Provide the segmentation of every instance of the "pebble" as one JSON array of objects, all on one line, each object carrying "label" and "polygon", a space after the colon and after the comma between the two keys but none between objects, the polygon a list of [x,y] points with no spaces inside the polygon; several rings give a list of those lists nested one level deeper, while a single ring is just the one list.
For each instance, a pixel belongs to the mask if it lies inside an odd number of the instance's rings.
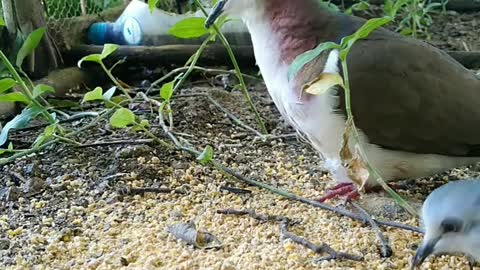
[{"label": "pebble", "polygon": [[46,182],[42,179],[38,177],[31,177],[33,178],[29,178],[26,183],[23,184],[23,192],[29,194],[39,192],[45,188],[46,186]]},{"label": "pebble", "polygon": [[0,250],[5,250],[10,248],[10,240],[5,238],[0,238]]}]

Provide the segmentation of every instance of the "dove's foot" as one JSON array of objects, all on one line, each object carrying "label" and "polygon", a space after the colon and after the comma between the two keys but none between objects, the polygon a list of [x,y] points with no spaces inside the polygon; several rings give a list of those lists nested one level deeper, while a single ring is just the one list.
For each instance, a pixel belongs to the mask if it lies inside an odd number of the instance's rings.
[{"label": "dove's foot", "polygon": [[328,200],[342,196],[344,196],[345,197],[347,201],[352,201],[358,199],[360,195],[357,188],[355,184],[351,183],[341,183],[328,190],[326,195],[316,200],[322,203]]}]

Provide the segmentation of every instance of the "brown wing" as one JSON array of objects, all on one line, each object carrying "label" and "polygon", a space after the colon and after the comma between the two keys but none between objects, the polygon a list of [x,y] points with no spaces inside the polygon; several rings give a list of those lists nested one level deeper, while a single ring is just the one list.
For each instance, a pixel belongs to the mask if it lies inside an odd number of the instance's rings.
[{"label": "brown wing", "polygon": [[[370,142],[386,148],[419,153],[427,153],[458,156],[480,156],[480,82],[474,75],[445,53],[423,42],[405,38],[393,38],[389,33],[385,39],[381,31],[369,38],[356,43],[349,54],[348,63],[352,95],[352,110],[357,125],[368,137]],[[343,91],[339,91],[342,102],[340,107],[344,112]]]}]

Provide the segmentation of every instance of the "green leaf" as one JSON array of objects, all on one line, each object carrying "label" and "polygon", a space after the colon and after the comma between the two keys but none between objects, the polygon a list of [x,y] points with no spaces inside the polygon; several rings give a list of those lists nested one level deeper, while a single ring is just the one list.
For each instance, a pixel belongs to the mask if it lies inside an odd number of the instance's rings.
[{"label": "green leaf", "polygon": [[169,102],[173,94],[173,91],[175,80],[172,81],[163,85],[160,91],[160,96],[165,100]]},{"label": "green leaf", "polygon": [[102,59],[102,55],[100,54],[90,54],[92,55],[88,55],[80,59],[77,64],[78,67],[81,68],[81,64],[85,61],[88,62],[92,62],[101,63]]},{"label": "green leaf", "polygon": [[57,128],[57,123],[55,123],[50,125],[45,128],[43,133],[39,136],[37,138],[34,143],[34,147],[37,147],[41,145],[52,138]]},{"label": "green leaf", "polygon": [[350,15],[354,12],[352,11],[362,11],[366,10],[370,7],[369,3],[365,1],[361,1],[361,2],[353,4],[352,6],[345,11],[345,13]]},{"label": "green leaf", "polygon": [[205,165],[212,161],[213,159],[214,154],[213,149],[210,145],[207,145],[205,149],[203,151],[197,158],[198,161],[203,165]]},{"label": "green leaf", "polygon": [[0,26],[6,26],[6,25],[3,19],[0,17]]},{"label": "green leaf", "polygon": [[30,33],[20,49],[17,55],[16,62],[16,66],[21,67],[25,58],[33,52],[38,45],[42,39],[46,30],[46,28],[45,27],[41,27]]},{"label": "green leaf", "polygon": [[297,75],[298,72],[308,63],[316,58],[323,52],[326,50],[333,49],[340,49],[340,45],[333,42],[325,42],[327,43],[322,43],[318,45],[315,49],[311,50],[308,51],[301,54],[296,57],[290,66],[288,72],[288,79],[290,80]]},{"label": "green leaf", "polygon": [[12,103],[17,102],[21,102],[25,104],[29,104],[30,102],[30,101],[23,93],[19,92],[11,92],[13,93],[9,93],[1,95],[0,96],[0,102],[8,102]]},{"label": "green leaf", "polygon": [[10,142],[7,149],[0,149],[0,155],[1,155],[8,152],[13,152],[13,144],[14,143]]},{"label": "green leaf", "polygon": [[204,27],[206,18],[202,17],[191,17],[183,20],[177,23],[171,28],[169,29],[168,33],[178,38],[188,39],[192,39],[201,37],[209,34],[209,30]]},{"label": "green leaf", "polygon": [[105,43],[101,54],[102,58],[102,60],[104,59],[116,51],[120,46],[116,44],[112,44],[108,43],[106,45]]},{"label": "green leaf", "polygon": [[135,123],[135,117],[134,113],[130,110],[125,108],[121,108],[117,110],[116,110],[114,114],[112,115],[110,119],[110,123],[113,127],[120,128],[124,128],[131,124]]},{"label": "green leaf", "polygon": [[148,120],[144,119],[139,123],[139,126],[135,126],[134,129],[135,131],[139,131],[143,130],[142,127],[145,128],[149,128],[150,126],[150,124]]},{"label": "green leaf", "polygon": [[7,140],[9,131],[12,129],[22,128],[28,125],[29,122],[36,117],[45,110],[44,108],[36,106],[32,106],[30,107],[26,107],[22,112],[22,113],[16,116],[4,126],[0,133],[0,146],[4,144]]},{"label": "green leaf", "polygon": [[371,32],[388,23],[392,21],[392,18],[388,17],[383,17],[381,18],[374,18],[369,20],[353,34],[345,37],[341,40],[342,49],[340,53],[340,57],[342,61],[345,61],[347,55],[354,43],[358,40],[363,39],[369,36]]},{"label": "green leaf", "polygon": [[55,89],[52,87],[48,85],[43,84],[39,84],[35,86],[33,90],[33,98],[36,98],[41,95],[45,93],[55,93]]},{"label": "green leaf", "polygon": [[155,11],[156,6],[159,1],[160,0],[148,0],[148,4],[150,12],[153,13],[154,9]]},{"label": "green leaf", "polygon": [[16,85],[16,81],[10,78],[7,78],[0,80],[0,93],[2,93],[10,89]]},{"label": "green leaf", "polygon": [[103,99],[106,100],[110,101],[115,92],[117,88],[118,87],[114,86],[112,87],[103,94]]},{"label": "green leaf", "polygon": [[85,94],[83,99],[81,103],[88,102],[88,101],[103,100],[103,91],[101,87],[96,87],[95,89]]}]

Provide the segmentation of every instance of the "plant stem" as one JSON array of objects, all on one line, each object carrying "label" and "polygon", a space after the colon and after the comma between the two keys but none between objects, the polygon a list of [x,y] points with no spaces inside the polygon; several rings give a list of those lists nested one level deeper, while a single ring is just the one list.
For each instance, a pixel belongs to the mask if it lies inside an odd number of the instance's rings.
[{"label": "plant stem", "polygon": [[418,16],[417,11],[418,0],[413,0],[412,3],[412,30],[413,38],[416,38],[417,36],[417,31],[416,16]]},{"label": "plant stem", "polygon": [[115,79],[111,72],[108,70],[102,61],[99,62],[99,63],[102,68],[107,75],[111,80],[125,95],[129,101],[132,101],[132,99],[127,90],[119,83],[117,79]]},{"label": "plant stem", "polygon": [[[60,141],[59,139],[55,139],[41,145],[15,154],[7,158],[1,158],[0,161],[0,166],[5,165],[14,161],[17,159],[25,156],[31,154],[38,152]],[[112,112],[113,112],[114,109],[108,109],[102,113],[95,119],[90,123],[76,130],[64,135],[63,137],[69,137],[74,136],[96,125],[99,121]]]},{"label": "plant stem", "polygon": [[63,136],[57,135],[54,134],[53,136],[61,141],[63,141],[70,144],[77,146],[79,146],[82,144],[76,141]]},{"label": "plant stem", "polygon": [[[12,75],[15,79],[20,85],[24,93],[31,102],[37,106],[42,108],[46,108],[44,106],[34,98],[32,93],[22,78],[13,66],[4,53],[0,49],[0,58]],[[55,121],[51,115],[46,111],[41,114],[51,123],[54,123]]]},{"label": "plant stem", "polygon": [[388,186],[376,169],[371,164],[364,150],[362,145],[359,140],[360,136],[354,122],[351,107],[351,100],[350,91],[349,76],[348,72],[347,59],[341,61],[342,65],[343,74],[344,80],[345,102],[345,106],[347,115],[347,120],[346,125],[348,128],[348,124],[351,123],[354,134],[354,138],[357,145],[359,146],[362,157],[365,161],[367,165],[368,169],[370,173],[382,187],[391,196],[392,196],[397,203],[413,216],[417,216],[416,212],[403,198],[392,189]]},{"label": "plant stem", "polygon": [[175,84],[175,86],[173,90],[174,94],[177,91],[181,84],[183,84],[186,79],[194,69],[195,66],[198,61],[199,58],[210,41],[210,38],[207,38],[201,45],[194,55],[194,56],[185,74],[181,76],[179,81]]},{"label": "plant stem", "polygon": [[[241,89],[251,108],[254,113],[262,131],[264,134],[268,134],[268,130],[267,130],[262,118],[254,105],[249,93],[243,77],[239,66],[232,49],[228,41],[215,23],[212,26],[228,53],[236,72],[237,77],[239,80],[242,87]],[[203,6],[199,0],[194,0],[196,4],[201,10],[206,17],[208,14]]]},{"label": "plant stem", "polygon": [[[175,74],[182,72],[187,71],[191,66],[187,67],[180,67],[170,71],[170,72],[153,82],[149,88],[146,92],[146,94],[150,93],[153,88]],[[197,70],[206,73],[215,73],[222,74],[222,73],[235,74],[236,76],[236,72],[231,70],[215,69],[204,68],[199,66],[192,66],[193,70]],[[243,76],[252,79],[259,80],[259,78],[247,74],[243,74]]]}]

